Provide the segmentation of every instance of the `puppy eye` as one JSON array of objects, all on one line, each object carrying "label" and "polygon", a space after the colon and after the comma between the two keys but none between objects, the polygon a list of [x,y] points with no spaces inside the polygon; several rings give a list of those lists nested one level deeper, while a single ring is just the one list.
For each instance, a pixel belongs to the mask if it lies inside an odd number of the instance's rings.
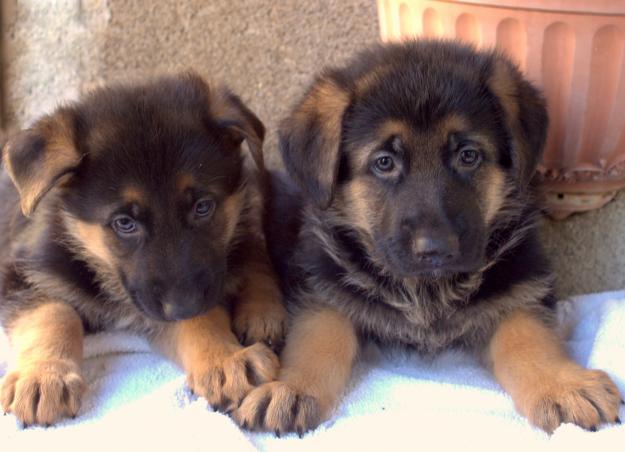
[{"label": "puppy eye", "polygon": [[380,173],[387,173],[392,171],[395,167],[395,163],[393,158],[390,154],[382,154],[376,158],[374,165],[375,170]]},{"label": "puppy eye", "polygon": [[214,209],[215,205],[214,201],[207,199],[200,199],[195,203],[194,208],[194,214],[198,217],[202,218],[207,217],[212,214]]},{"label": "puppy eye", "polygon": [[458,156],[458,160],[459,166],[470,169],[475,168],[481,163],[481,153],[475,148],[471,146],[465,146],[459,151]]},{"label": "puppy eye", "polygon": [[135,233],[138,229],[137,222],[131,217],[127,215],[120,215],[114,219],[111,225],[114,230],[120,235],[127,235]]}]

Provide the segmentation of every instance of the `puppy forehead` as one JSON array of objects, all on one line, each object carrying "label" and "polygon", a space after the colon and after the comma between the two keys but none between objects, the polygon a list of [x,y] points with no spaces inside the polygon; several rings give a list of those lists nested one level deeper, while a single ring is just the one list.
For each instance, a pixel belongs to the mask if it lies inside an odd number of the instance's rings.
[{"label": "puppy forehead", "polygon": [[177,172],[174,176],[172,187],[175,196],[186,201],[192,196],[192,192],[209,192],[213,195],[218,196],[225,195],[229,190],[230,186],[224,186],[222,174],[208,174],[200,171],[184,170],[184,169]]},{"label": "puppy forehead", "polygon": [[112,188],[114,192],[126,199],[145,201],[154,192],[170,191],[178,193],[196,186],[217,186],[234,177],[239,164],[239,153],[221,140],[219,134],[201,129],[194,129],[183,124],[161,123],[155,128],[140,124],[133,130],[127,126],[110,122],[103,122],[93,127],[90,132],[87,147],[91,154],[84,168],[87,172]]},{"label": "puppy forehead", "polygon": [[[416,46],[397,47],[392,51],[380,53],[377,58],[369,58],[355,66],[364,69],[352,78],[352,87],[354,95],[354,108],[356,120],[364,121],[373,119],[378,123],[387,117],[408,119],[416,126],[428,130],[447,116],[454,114],[463,115],[474,121],[488,122],[497,112],[500,91],[506,91],[511,84],[505,70],[493,71],[493,66],[497,68],[492,56],[484,54],[477,58],[472,57],[473,53],[467,54],[466,49],[443,46],[435,49],[424,46]],[[490,73],[498,82],[495,91],[488,83]],[[352,69],[346,69],[348,78]]]},{"label": "puppy forehead", "polygon": [[446,142],[450,135],[456,133],[463,133],[467,134],[473,132],[469,121],[464,115],[452,112],[444,116],[426,128],[413,119],[409,118],[390,118],[382,119],[379,124],[373,126],[373,133],[360,137],[356,137],[355,142],[362,141],[362,146],[358,146],[360,154],[377,149],[383,143],[393,137],[398,137],[397,144],[400,147],[405,146],[409,148],[416,146],[419,147],[424,144],[437,142]]},{"label": "puppy forehead", "polygon": [[[156,190],[155,187],[146,187],[136,182],[124,183],[119,190],[119,195],[123,203],[127,205],[136,205],[140,207],[147,207],[159,196],[163,196],[172,197],[178,199],[182,199],[186,201],[190,190],[199,189],[206,189],[205,183],[189,171],[182,170],[175,173],[172,181],[164,180],[162,186],[166,190]],[[213,191],[218,191],[218,187],[212,187]]]}]

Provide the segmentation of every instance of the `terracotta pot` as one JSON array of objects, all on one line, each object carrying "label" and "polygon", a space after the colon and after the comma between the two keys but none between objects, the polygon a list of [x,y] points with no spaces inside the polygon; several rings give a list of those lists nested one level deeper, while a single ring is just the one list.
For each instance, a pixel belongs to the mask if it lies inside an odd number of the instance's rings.
[{"label": "terracotta pot", "polygon": [[625,0],[378,0],[378,7],[382,39],[395,40],[417,36],[455,38],[471,42],[480,47],[498,47],[509,54],[533,82],[542,87],[547,98],[551,124],[545,154],[538,173],[546,198],[547,205],[553,217],[564,218],[571,213],[600,207],[613,198],[617,190],[625,186]]}]

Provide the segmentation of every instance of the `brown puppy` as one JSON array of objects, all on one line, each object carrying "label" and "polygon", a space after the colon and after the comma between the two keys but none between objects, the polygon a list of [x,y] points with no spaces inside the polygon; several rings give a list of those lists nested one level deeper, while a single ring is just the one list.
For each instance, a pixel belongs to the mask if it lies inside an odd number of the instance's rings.
[{"label": "brown puppy", "polygon": [[349,379],[362,340],[411,348],[431,356],[450,348],[462,348],[483,358],[521,412],[535,425],[552,432],[561,422],[573,422],[592,430],[601,422],[617,422],[620,392],[604,372],[584,369],[568,357],[553,329],[552,276],[537,239],[535,227],[538,214],[530,181],[542,151],[547,128],[547,115],[542,97],[504,56],[449,42],[424,41],[376,47],[357,56],[344,67],[322,73],[281,127],[281,152],[295,189],[277,180],[273,216],[280,220],[269,230],[276,238],[267,238],[284,280],[293,319],[283,356],[279,380],[253,389],[233,415],[243,427],[280,432],[310,430],[329,417]]},{"label": "brown puppy", "polygon": [[[0,262],[1,268],[0,317],[18,357],[14,367],[4,379],[0,396],[2,407],[26,424],[51,424],[63,417],[77,415],[85,388],[81,371],[83,332],[122,329],[142,334],[185,369],[191,389],[220,409],[231,409],[254,385],[272,380],[277,374],[278,359],[262,341],[275,345],[282,338],[285,313],[267,254],[261,226],[264,126],[243,103],[226,89],[211,89],[198,75],[186,74],[136,86],[115,86],[95,91],[79,102],[59,109],[16,136],[5,146],[0,184]],[[256,167],[240,149],[245,139]],[[249,347],[241,346],[232,329]]]}]

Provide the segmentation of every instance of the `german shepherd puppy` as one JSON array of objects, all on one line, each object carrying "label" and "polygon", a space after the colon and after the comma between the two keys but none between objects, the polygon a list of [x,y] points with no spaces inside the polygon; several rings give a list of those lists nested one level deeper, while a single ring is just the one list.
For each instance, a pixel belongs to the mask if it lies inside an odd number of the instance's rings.
[{"label": "german shepherd puppy", "polygon": [[304,433],[329,417],[348,380],[362,340],[409,347],[427,356],[452,348],[464,349],[483,358],[518,409],[533,424],[551,433],[561,422],[572,422],[592,430],[601,422],[618,422],[619,390],[604,371],[584,369],[569,358],[554,330],[552,275],[537,239],[536,224],[538,213],[530,183],[544,145],[548,120],[543,98],[510,61],[494,51],[478,52],[468,46],[451,42],[421,41],[375,47],[358,55],[342,68],[327,70],[318,77],[281,127],[281,151],[288,174],[298,188],[291,194],[286,184],[276,183],[274,239],[268,238],[283,277],[292,319],[278,380],[253,389],[233,415],[240,425],[253,429]]},{"label": "german shepherd puppy", "polygon": [[[212,89],[196,74],[184,74],[134,86],[114,86],[97,90],[78,103],[62,107],[16,136],[4,148],[4,169],[0,177],[0,206],[1,320],[17,355],[15,366],[4,378],[0,396],[1,406],[25,424],[49,424],[78,413],[85,386],[81,373],[84,332],[121,329],[145,335],[153,344],[185,369],[190,388],[220,409],[230,409],[255,385],[275,378],[279,360],[262,341],[275,344],[280,340],[286,315],[279,288],[266,251],[262,225],[263,126],[256,116],[228,89]],[[245,139],[256,168],[241,147]],[[234,332],[252,346],[243,348]]]}]

